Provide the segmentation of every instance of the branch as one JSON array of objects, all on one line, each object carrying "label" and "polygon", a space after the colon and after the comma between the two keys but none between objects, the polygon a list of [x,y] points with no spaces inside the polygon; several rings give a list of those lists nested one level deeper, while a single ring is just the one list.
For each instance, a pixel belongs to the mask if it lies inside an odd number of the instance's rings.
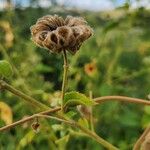
[{"label": "branch", "polygon": [[71,124],[72,123],[67,120],[60,118],[52,116],[41,114],[36,114],[35,117],[46,118],[56,120],[67,124]]},{"label": "branch", "polygon": [[97,102],[99,104],[104,102],[111,101],[120,101],[118,102],[122,101],[120,102],[124,101],[123,102],[133,103],[137,104],[150,105],[150,101],[144,100],[145,99],[134,98],[123,96],[102,96],[104,97],[99,97],[94,99],[96,103]]},{"label": "branch", "polygon": [[[49,107],[39,102],[33,98],[12,87],[12,86],[1,80],[0,81],[0,89],[3,88],[18,96],[22,98],[33,105],[45,110],[45,109],[49,109]],[[132,103],[136,103],[146,105],[150,105],[150,102],[148,101],[136,98],[132,98],[124,96],[106,96],[102,97],[99,97],[94,99],[98,104],[112,100],[118,101],[122,101]],[[0,127],[0,131],[3,131],[11,128],[24,123],[33,119],[38,116],[47,115],[47,114],[56,112],[62,109],[59,107],[57,108],[56,108],[39,113],[33,115],[24,119],[20,120],[9,125],[5,126],[1,128]],[[80,129],[88,135],[106,147],[113,150],[117,150],[118,149],[112,146],[114,145],[112,145],[100,137],[95,133],[81,126],[75,122],[72,123],[74,124],[69,124],[78,127]],[[59,115],[59,116],[61,119],[61,121],[64,121],[62,116]],[[57,116],[58,118],[58,115]],[[60,122],[60,119],[59,120]],[[68,124],[68,121],[67,122]]]},{"label": "branch", "polygon": [[46,115],[37,115],[38,117],[42,117],[46,118],[53,119],[63,122],[66,124],[67,124],[76,128],[79,128],[81,130],[91,138],[93,139],[102,145],[106,148],[112,150],[120,150],[108,142],[104,140],[104,139],[100,137],[95,133],[86,128],[85,128],[79,124],[74,121],[70,120],[66,120],[56,117],[54,117]]},{"label": "branch", "polygon": [[85,133],[90,137],[94,139],[96,141],[102,145],[106,148],[110,150],[119,150],[119,149],[108,142],[106,141],[95,133],[95,132],[90,131],[89,129],[85,128],[77,123],[75,121],[74,123],[74,127],[76,127],[83,131]]},{"label": "branch", "polygon": [[31,97],[16,89],[4,81],[2,80],[0,80],[0,89],[4,89],[9,91],[15,95],[23,99],[30,104],[34,105],[32,106],[37,106],[35,107],[42,109],[40,110],[45,110],[50,109],[50,108],[42,103]]},{"label": "branch", "polygon": [[18,125],[20,125],[26,122],[33,120],[36,116],[37,115],[44,115],[54,113],[60,110],[60,106],[59,108],[55,108],[50,110],[44,111],[33,115],[22,119],[13,123],[9,125],[7,125],[3,127],[0,128],[0,132],[3,131],[10,129]]},{"label": "branch", "polygon": [[[0,89],[5,89],[17,96],[20,97],[26,101],[34,106],[35,106],[42,109],[42,110],[49,109],[50,109],[49,107],[42,103],[37,101],[37,100],[31,97],[16,89],[4,81],[2,80],[0,80]],[[132,103],[147,105],[150,105],[150,101],[144,100],[145,99],[134,98],[123,96],[102,96],[104,97],[100,97],[94,98],[95,102],[99,103],[98,104],[109,101],[120,101]]]},{"label": "branch", "polygon": [[112,150],[118,150],[118,149],[108,142],[104,140],[104,139],[100,137],[95,133],[91,131],[90,130],[83,127],[74,121],[71,120],[61,119],[65,117],[61,116],[60,117],[60,118],[52,116],[45,115],[47,114],[58,111],[59,110],[61,109],[59,108],[57,108],[52,110],[42,112],[40,113],[35,114],[31,116],[18,121],[14,123],[1,128],[0,127],[0,131],[8,130],[9,129],[15,126],[20,125],[26,122],[33,120],[35,118],[39,117],[53,119],[59,121],[60,121],[73,127],[79,128],[81,130],[90,137],[96,141],[101,144],[105,147]]},{"label": "branch", "polygon": [[[150,102],[145,100],[134,98],[127,97],[123,96],[105,96],[103,97],[99,97],[94,99],[96,102],[100,104],[100,103],[105,102],[112,100],[116,101],[120,101],[132,103],[136,103],[146,105],[150,105]],[[28,119],[26,118],[24,119],[22,119],[9,125],[7,125],[3,127],[0,128],[0,131],[3,131],[11,128],[16,126],[20,124],[23,124],[24,122],[32,120],[32,118],[30,119],[29,117]],[[62,107],[58,107],[58,108],[51,109],[37,114],[45,114],[45,115],[50,113],[54,113],[62,109],[60,108]]]},{"label": "branch", "polygon": [[144,141],[146,136],[150,131],[150,127],[147,127],[143,133],[140,137],[136,142],[134,146],[133,150],[140,150],[140,147],[143,142]]}]

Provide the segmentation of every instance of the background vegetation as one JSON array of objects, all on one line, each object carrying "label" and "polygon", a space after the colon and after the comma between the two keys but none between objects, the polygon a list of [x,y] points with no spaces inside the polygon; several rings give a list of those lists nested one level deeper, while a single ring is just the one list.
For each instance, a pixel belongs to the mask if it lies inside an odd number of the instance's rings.
[{"label": "background vegetation", "polygon": [[[107,95],[122,95],[146,99],[150,96],[150,20],[150,11],[142,8],[131,10],[129,4],[125,5],[112,11],[100,12],[81,11],[73,9],[69,10],[59,6],[53,7],[46,9],[39,7],[34,8],[30,7],[22,9],[20,8],[10,9],[8,8],[0,12],[0,59],[6,59],[12,64],[14,71],[14,76],[7,81],[17,88],[49,105],[53,106],[57,105],[60,95],[62,76],[62,68],[63,60],[61,55],[49,54],[49,52],[35,46],[30,37],[30,26],[34,24],[39,17],[49,14],[58,14],[62,16],[71,15],[84,17],[94,29],[94,36],[86,42],[75,56],[69,55],[70,68],[69,73],[69,82],[68,91],[77,90],[88,95],[90,89],[95,97]],[[106,102],[95,108],[93,114],[94,114],[95,128],[96,132],[113,144],[117,146],[122,150],[130,150],[145,127],[149,124],[150,112],[150,107],[118,102]],[[32,131],[28,123],[5,132],[0,133],[0,150],[11,150],[15,149],[19,150],[52,149],[91,150],[89,149],[98,150],[103,149],[100,145],[90,139],[83,136],[79,136],[68,127],[52,124],[55,122],[41,120],[41,130],[37,134]],[[34,113],[34,109],[23,102],[13,95],[5,91],[0,91],[0,108],[1,112],[0,127],[8,123],[18,120],[23,117]]]}]

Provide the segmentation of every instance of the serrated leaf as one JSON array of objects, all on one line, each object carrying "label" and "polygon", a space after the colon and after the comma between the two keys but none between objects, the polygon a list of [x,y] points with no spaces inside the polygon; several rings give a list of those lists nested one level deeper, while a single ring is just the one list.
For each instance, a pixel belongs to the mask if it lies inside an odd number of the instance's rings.
[{"label": "serrated leaf", "polygon": [[8,78],[12,76],[13,72],[11,65],[5,60],[1,60],[0,63],[0,77],[3,77]]},{"label": "serrated leaf", "polygon": [[89,98],[85,96],[85,95],[78,92],[72,91],[73,92],[69,92],[65,94],[64,99],[64,107],[66,108],[70,106],[82,105],[91,106],[95,104],[95,102]]}]

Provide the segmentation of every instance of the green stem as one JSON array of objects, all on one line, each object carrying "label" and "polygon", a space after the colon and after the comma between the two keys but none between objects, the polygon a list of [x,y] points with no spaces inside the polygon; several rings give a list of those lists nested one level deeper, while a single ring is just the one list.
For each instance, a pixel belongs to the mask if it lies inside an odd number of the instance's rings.
[{"label": "green stem", "polygon": [[63,50],[64,66],[64,71],[63,76],[62,89],[62,93],[61,97],[62,101],[61,107],[61,111],[63,111],[64,99],[66,89],[67,81],[68,65],[67,55],[65,50]]},{"label": "green stem", "polygon": [[[94,131],[94,123],[93,112],[93,108],[94,107],[90,106],[90,125],[91,131],[95,132]],[[92,101],[93,97],[93,94],[91,90],[89,93],[90,100],[91,99]]]},{"label": "green stem", "polygon": [[77,123],[74,122],[74,126],[80,129],[81,130],[90,137],[102,145],[109,150],[119,150],[119,149],[108,142],[99,136],[94,132],[90,131],[90,130],[85,128]]},{"label": "green stem", "polygon": [[64,123],[80,129],[82,131],[88,136],[96,141],[102,145],[106,148],[110,150],[119,150],[119,149],[108,142],[102,138],[98,136],[95,132],[90,131],[90,130],[85,128],[79,124],[74,121],[70,120],[66,120],[63,116],[60,116],[60,119],[58,116],[56,117],[51,116],[47,115],[37,115],[35,116],[39,117],[37,116],[51,119],[56,119],[54,120],[60,121]]},{"label": "green stem", "polygon": [[9,91],[15,95],[23,99],[27,102],[33,105],[34,106],[35,106],[41,109],[41,110],[45,110],[50,109],[49,107],[40,102],[39,102],[35,99],[27,95],[16,89],[10,85],[5,82],[6,81],[0,80],[0,89],[5,89]]}]

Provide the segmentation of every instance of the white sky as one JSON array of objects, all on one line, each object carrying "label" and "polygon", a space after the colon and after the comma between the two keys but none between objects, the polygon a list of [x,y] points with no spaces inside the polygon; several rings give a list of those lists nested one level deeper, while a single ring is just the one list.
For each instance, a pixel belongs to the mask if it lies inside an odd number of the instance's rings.
[{"label": "white sky", "polygon": [[[126,1],[124,0],[56,0],[60,3],[67,2],[69,6],[75,7],[83,9],[94,10],[94,11],[103,10],[110,10],[114,8],[115,6],[119,6],[123,4]],[[130,0],[131,2],[131,7],[134,8],[141,6],[143,6],[149,8],[150,8],[150,0],[141,0],[138,2],[135,0]],[[19,2],[22,6],[28,6],[29,4],[29,0],[11,0],[15,3]],[[39,0],[39,2],[40,6],[45,7],[50,6],[50,0]],[[4,7],[4,1],[6,0],[0,0],[0,9]],[[112,2],[114,1],[115,3]]]}]

